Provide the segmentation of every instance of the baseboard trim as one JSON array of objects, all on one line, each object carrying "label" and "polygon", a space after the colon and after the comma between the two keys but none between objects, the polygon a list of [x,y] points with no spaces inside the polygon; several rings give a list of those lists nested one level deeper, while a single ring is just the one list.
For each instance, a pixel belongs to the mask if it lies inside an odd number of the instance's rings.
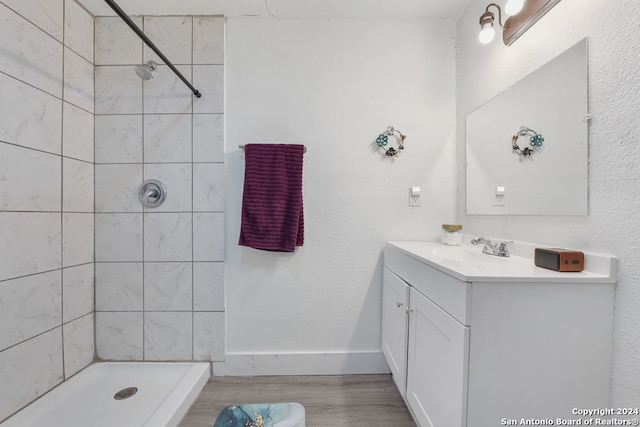
[{"label": "baseboard trim", "polygon": [[390,373],[385,359],[381,351],[366,351],[362,352],[303,353],[279,353],[269,354],[227,353],[224,366],[214,366],[214,375],[241,376],[272,375],[334,375],[357,374],[371,374]]}]

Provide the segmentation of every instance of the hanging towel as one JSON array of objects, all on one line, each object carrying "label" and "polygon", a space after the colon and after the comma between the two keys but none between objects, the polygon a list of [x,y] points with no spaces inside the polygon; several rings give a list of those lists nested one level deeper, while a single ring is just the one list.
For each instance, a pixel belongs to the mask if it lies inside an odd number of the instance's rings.
[{"label": "hanging towel", "polygon": [[242,209],[242,218],[239,245],[264,250],[284,252],[293,252],[296,246],[302,246],[304,241],[304,225],[302,191],[302,173],[304,146],[297,144],[246,144],[245,149],[245,176]]}]

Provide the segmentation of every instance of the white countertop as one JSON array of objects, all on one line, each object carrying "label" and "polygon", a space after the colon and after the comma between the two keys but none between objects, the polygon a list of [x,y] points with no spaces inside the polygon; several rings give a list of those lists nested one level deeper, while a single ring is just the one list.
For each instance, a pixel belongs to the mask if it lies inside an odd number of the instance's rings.
[{"label": "white countertop", "polygon": [[468,282],[557,282],[604,283],[617,283],[617,259],[610,255],[584,252],[585,256],[585,270],[581,272],[559,272],[542,268],[535,266],[533,259],[533,249],[543,245],[534,245],[527,243],[516,242],[510,244],[511,257],[500,257],[482,253],[482,245],[474,246],[465,244],[461,246],[447,246],[440,243],[419,241],[390,241],[388,245],[415,259],[456,278]]}]

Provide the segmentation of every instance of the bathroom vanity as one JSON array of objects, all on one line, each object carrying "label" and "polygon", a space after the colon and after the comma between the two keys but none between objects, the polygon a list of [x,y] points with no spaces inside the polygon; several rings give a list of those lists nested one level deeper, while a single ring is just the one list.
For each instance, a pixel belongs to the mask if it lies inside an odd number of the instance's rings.
[{"label": "bathroom vanity", "polygon": [[394,380],[420,427],[490,427],[504,425],[510,420],[533,419],[537,420],[578,419],[571,412],[573,408],[604,408],[609,406],[614,301],[616,274],[616,259],[608,255],[585,254],[585,271],[578,273],[561,273],[536,267],[532,261],[533,246],[521,245],[511,252],[524,256],[499,257],[483,254],[478,247],[465,245],[453,247],[427,242],[387,242],[384,252],[384,273],[382,327],[382,349],[393,375]]}]

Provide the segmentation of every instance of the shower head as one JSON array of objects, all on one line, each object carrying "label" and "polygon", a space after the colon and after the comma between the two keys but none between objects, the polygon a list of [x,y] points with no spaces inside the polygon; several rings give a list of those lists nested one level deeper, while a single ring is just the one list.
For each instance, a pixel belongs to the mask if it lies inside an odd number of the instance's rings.
[{"label": "shower head", "polygon": [[153,77],[152,72],[157,69],[157,62],[151,60],[144,64],[138,65],[135,67],[135,71],[138,76],[144,80],[149,80]]}]

